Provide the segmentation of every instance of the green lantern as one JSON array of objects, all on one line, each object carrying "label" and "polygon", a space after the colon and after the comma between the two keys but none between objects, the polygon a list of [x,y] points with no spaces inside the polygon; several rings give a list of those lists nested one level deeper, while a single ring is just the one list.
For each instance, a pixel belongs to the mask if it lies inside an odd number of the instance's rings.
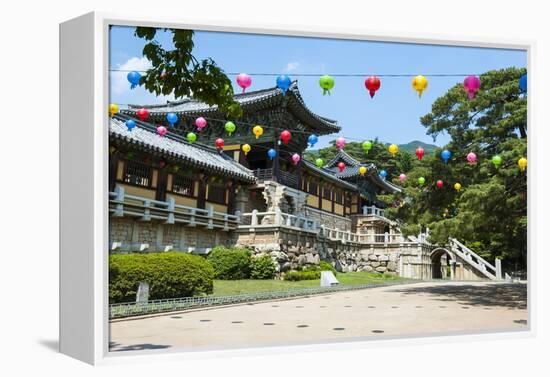
[{"label": "green lantern", "polygon": [[425,184],[425,178],[423,177],[419,177],[418,180],[418,184],[421,186]]},{"label": "green lantern", "polygon": [[499,168],[502,163],[502,158],[498,155],[496,155],[492,157],[492,162],[496,168]]},{"label": "green lantern", "polygon": [[323,95],[326,95],[327,92],[330,96],[330,91],[334,86],[334,78],[328,75],[324,75],[320,77],[319,82],[320,87],[323,89]]},{"label": "green lantern", "polygon": [[191,132],[190,131],[187,135],[187,141],[190,143],[192,143],[196,141],[197,137],[197,135],[195,133]]},{"label": "green lantern", "polygon": [[366,154],[368,154],[368,153],[372,147],[372,142],[368,141],[364,141],[362,144],[362,147]]},{"label": "green lantern", "polygon": [[229,121],[225,124],[225,129],[228,133],[231,136],[234,131],[236,130],[236,126],[233,122]]},{"label": "green lantern", "polygon": [[316,166],[320,168],[324,165],[324,163],[323,159],[319,158],[318,157],[315,161]]}]

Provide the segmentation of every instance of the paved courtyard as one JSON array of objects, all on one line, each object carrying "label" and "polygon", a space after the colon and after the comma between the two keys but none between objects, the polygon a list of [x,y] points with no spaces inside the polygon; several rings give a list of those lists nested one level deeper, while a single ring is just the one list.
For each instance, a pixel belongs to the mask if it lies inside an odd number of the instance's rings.
[{"label": "paved courtyard", "polygon": [[111,351],[169,349],[184,349],[188,350],[334,341],[356,338],[391,337],[451,333],[502,331],[527,329],[526,285],[477,282],[425,282],[419,283],[328,294],[288,300],[239,305],[168,314],[146,318],[113,321],[110,325]]}]

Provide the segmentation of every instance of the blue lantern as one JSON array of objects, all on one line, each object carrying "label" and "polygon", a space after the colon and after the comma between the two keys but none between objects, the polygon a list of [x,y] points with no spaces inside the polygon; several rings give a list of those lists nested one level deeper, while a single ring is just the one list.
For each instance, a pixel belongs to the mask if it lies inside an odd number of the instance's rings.
[{"label": "blue lantern", "polygon": [[172,128],[174,125],[174,124],[178,122],[178,117],[176,113],[171,112],[166,115],[166,118]]},{"label": "blue lantern", "polygon": [[139,84],[141,78],[141,74],[138,72],[134,71],[127,73],[127,78],[128,80],[131,84],[130,88],[133,89]]},{"label": "blue lantern", "polygon": [[308,142],[312,148],[318,141],[318,139],[317,135],[313,134],[308,137]]},{"label": "blue lantern", "polygon": [[285,75],[279,75],[276,80],[276,84],[279,89],[281,89],[283,96],[284,96],[286,92],[289,88],[291,85],[291,80],[289,76]]},{"label": "blue lantern", "polygon": [[134,120],[130,119],[125,122],[126,127],[127,125],[128,131],[132,131],[132,129],[136,127],[136,122]]},{"label": "blue lantern", "polygon": [[277,156],[277,154],[276,150],[272,149],[269,149],[267,153],[267,154],[271,161],[272,160]]},{"label": "blue lantern", "polygon": [[441,158],[446,164],[451,157],[451,155],[452,155],[450,151],[445,149],[441,153]]},{"label": "blue lantern", "polygon": [[527,74],[525,74],[521,76],[519,80],[519,87],[522,92],[526,94],[527,92]]},{"label": "blue lantern", "polygon": [[380,178],[384,179],[385,180],[387,176],[387,172],[385,170],[381,170],[379,173]]}]

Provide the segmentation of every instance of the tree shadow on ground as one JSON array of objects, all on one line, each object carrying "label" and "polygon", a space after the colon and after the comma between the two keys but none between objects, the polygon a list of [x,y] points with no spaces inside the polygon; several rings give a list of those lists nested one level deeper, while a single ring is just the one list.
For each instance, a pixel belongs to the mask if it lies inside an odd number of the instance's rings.
[{"label": "tree shadow on ground", "polygon": [[527,284],[498,284],[478,285],[462,284],[460,285],[436,285],[425,287],[411,287],[392,290],[393,292],[397,292],[408,295],[421,294],[430,294],[444,296],[435,299],[442,301],[456,301],[463,305],[482,306],[495,306],[522,309],[526,309],[527,305]]},{"label": "tree shadow on ground", "polygon": [[128,351],[135,351],[150,350],[165,349],[171,347],[170,345],[160,345],[145,343],[122,346],[119,343],[111,341],[109,344],[109,349],[111,352]]}]

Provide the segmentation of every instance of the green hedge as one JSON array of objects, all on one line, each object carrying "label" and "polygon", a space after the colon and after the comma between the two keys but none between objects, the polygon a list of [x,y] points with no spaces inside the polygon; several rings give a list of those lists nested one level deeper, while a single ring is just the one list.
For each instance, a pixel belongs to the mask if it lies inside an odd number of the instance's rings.
[{"label": "green hedge", "polygon": [[329,262],[322,260],[321,259],[319,266],[320,270],[323,271],[332,271],[335,275],[337,272],[337,271]]},{"label": "green hedge", "polygon": [[213,284],[214,272],[212,267],[203,257],[177,252],[168,252],[164,253],[130,254],[114,254],[109,257],[109,303],[128,302],[135,302],[137,291],[140,282],[147,282],[149,286],[149,299],[158,299],[175,298],[208,294],[213,293]]},{"label": "green hedge", "polygon": [[296,271],[290,271],[284,274],[284,280],[289,281],[312,280],[320,279],[321,274],[321,270],[314,270],[308,269],[310,270]]},{"label": "green hedge", "polygon": [[274,279],[276,271],[276,266],[272,259],[270,255],[265,254],[260,256],[251,258],[250,269],[250,279]]},{"label": "green hedge", "polygon": [[211,264],[214,270],[214,275],[215,279],[228,280],[246,279],[250,277],[251,254],[249,250],[242,248],[228,248],[220,246],[216,246],[208,255],[208,260]]}]

